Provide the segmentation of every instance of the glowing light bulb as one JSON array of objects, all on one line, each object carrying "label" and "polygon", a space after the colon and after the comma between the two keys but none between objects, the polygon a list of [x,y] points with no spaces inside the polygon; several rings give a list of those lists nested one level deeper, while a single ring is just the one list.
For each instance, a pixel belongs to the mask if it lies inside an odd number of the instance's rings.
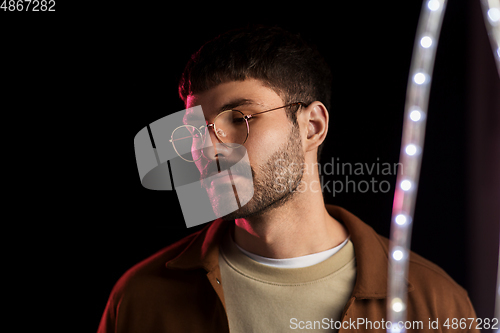
[{"label": "glowing light bulb", "polygon": [[409,180],[405,180],[401,182],[400,186],[402,190],[407,191],[411,189],[412,185],[412,184]]},{"label": "glowing light bulb", "polygon": [[431,11],[435,11],[439,9],[440,7],[440,2],[437,0],[430,0],[427,2],[427,6]]},{"label": "glowing light bulb", "polygon": [[402,259],[403,259],[404,254],[403,253],[401,250],[395,250],[393,253],[393,258],[398,261]]},{"label": "glowing light bulb", "polygon": [[407,219],[405,215],[403,214],[398,214],[395,218],[395,222],[399,225],[404,225],[407,221]]},{"label": "glowing light bulb", "polygon": [[400,298],[395,298],[392,304],[392,309],[396,312],[401,312],[403,309],[404,308],[403,303]]},{"label": "glowing light bulb", "polygon": [[428,48],[432,45],[433,41],[431,37],[427,36],[423,36],[420,41],[420,45],[424,48]]},{"label": "glowing light bulb", "polygon": [[410,112],[410,119],[415,122],[419,121],[421,119],[422,115],[420,111],[415,109]]},{"label": "glowing light bulb", "polygon": [[426,75],[423,73],[419,72],[414,75],[413,80],[416,84],[420,85],[426,82]]},{"label": "glowing light bulb", "polygon": [[410,155],[411,156],[415,155],[417,152],[417,148],[414,144],[410,144],[406,146],[405,150],[406,154]]},{"label": "glowing light bulb", "polygon": [[496,8],[490,8],[487,13],[489,20],[493,23],[499,22],[500,20],[500,9]]}]

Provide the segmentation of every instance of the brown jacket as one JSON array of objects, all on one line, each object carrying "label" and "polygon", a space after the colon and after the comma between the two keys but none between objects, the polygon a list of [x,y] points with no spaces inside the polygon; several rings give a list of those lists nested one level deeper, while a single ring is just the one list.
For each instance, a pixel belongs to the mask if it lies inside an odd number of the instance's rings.
[{"label": "brown jacket", "polygon": [[[172,245],[133,267],[117,282],[111,294],[97,333],[208,332],[229,332],[225,308],[222,282],[218,262],[219,243],[229,223],[216,220],[200,231],[189,236]],[[346,322],[339,332],[384,332],[384,329],[371,329],[363,324],[357,325],[359,318],[381,323],[386,320],[387,276],[388,260],[388,240],[381,236],[355,216],[340,207],[327,205],[330,215],[344,224],[349,231],[356,255],[357,269],[356,282],[350,299],[345,306],[341,321]],[[408,302],[407,321],[422,321],[423,329],[407,331],[460,332],[479,332],[473,324],[470,330],[471,319],[476,317],[466,291],[456,283],[440,268],[412,252],[410,259],[408,285]],[[453,318],[466,319],[466,329],[460,329],[459,325],[452,327]],[[437,330],[430,329],[429,324],[439,320]],[[449,317],[449,329],[444,325]]]}]

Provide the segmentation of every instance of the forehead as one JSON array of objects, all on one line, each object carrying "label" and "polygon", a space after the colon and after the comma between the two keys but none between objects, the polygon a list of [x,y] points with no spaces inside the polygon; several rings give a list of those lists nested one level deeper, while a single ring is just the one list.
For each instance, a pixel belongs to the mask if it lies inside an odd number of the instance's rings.
[{"label": "forehead", "polygon": [[263,110],[266,108],[281,106],[283,101],[279,95],[273,90],[266,86],[259,80],[250,79],[242,81],[233,81],[220,84],[204,92],[189,95],[186,102],[186,108],[190,108],[199,105],[201,105],[206,118],[214,117],[220,112],[226,109],[239,108],[237,107],[253,108],[257,110]]}]

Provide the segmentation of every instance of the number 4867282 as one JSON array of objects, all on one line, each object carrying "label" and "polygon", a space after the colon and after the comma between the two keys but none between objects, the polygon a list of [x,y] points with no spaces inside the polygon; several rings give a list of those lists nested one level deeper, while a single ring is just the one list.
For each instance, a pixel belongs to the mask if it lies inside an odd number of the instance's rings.
[{"label": "number 4867282", "polygon": [[0,9],[7,11],[55,11],[55,0],[3,0],[2,4],[0,5]]}]

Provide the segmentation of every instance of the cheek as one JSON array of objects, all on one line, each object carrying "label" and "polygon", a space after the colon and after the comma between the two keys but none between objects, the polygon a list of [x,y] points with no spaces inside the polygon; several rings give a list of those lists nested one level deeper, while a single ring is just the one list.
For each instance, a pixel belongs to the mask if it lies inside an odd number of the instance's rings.
[{"label": "cheek", "polygon": [[270,127],[263,128],[258,134],[256,132],[252,133],[252,129],[245,145],[251,165],[255,168],[255,167],[264,163],[281,147],[285,144],[288,139],[290,129],[287,125],[280,128]]}]

